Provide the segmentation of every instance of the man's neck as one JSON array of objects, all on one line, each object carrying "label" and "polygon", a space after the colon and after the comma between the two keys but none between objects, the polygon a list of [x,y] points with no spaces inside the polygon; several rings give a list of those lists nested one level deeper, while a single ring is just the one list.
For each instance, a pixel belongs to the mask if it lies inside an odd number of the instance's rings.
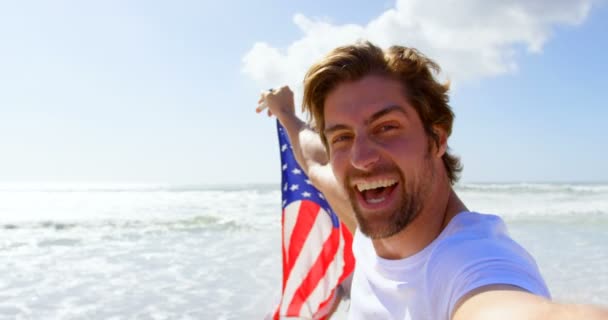
[{"label": "man's neck", "polygon": [[402,259],[413,255],[422,250],[438,237],[454,216],[463,211],[467,211],[466,207],[456,194],[450,184],[433,192],[427,197],[424,207],[417,217],[405,228],[395,235],[387,238],[373,240],[373,245],[378,256],[387,259]]}]

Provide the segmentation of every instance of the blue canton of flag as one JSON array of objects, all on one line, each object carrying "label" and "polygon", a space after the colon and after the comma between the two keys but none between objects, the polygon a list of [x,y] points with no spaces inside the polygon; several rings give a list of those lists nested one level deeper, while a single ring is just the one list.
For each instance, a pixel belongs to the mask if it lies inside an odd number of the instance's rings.
[{"label": "blue canton of flag", "polygon": [[282,195],[282,205],[283,209],[288,205],[296,201],[309,200],[316,203],[324,209],[329,215],[332,221],[333,227],[339,227],[340,222],[336,214],[331,209],[327,201],[321,192],[313,186],[311,182],[299,165],[295,159],[289,139],[285,130],[277,120],[278,133],[281,153],[283,190]]}]

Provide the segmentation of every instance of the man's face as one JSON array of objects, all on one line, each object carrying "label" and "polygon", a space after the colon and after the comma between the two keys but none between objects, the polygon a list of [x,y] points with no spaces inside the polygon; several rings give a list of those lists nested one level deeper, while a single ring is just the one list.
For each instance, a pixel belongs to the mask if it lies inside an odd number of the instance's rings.
[{"label": "man's face", "polygon": [[349,82],[341,84],[328,95],[325,101],[325,132],[329,148],[330,160],[336,178],[344,186],[352,203],[361,232],[373,239],[389,237],[399,232],[415,219],[423,206],[428,194],[434,177],[436,164],[429,148],[428,140],[421,121],[416,111],[405,98],[403,87],[399,82],[386,77],[369,75],[356,82]]}]

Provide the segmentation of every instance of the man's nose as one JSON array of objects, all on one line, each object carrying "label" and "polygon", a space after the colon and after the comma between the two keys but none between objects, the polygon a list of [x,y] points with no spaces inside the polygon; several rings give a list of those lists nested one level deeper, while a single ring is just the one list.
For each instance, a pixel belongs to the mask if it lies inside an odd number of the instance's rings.
[{"label": "man's nose", "polygon": [[351,162],[354,167],[361,170],[366,170],[373,166],[379,159],[379,154],[377,149],[374,143],[367,137],[362,135],[355,137],[351,151]]}]

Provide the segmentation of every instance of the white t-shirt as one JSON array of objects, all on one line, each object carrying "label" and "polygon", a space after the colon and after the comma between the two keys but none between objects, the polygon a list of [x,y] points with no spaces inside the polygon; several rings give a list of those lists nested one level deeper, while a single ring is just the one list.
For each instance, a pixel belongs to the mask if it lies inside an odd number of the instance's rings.
[{"label": "white t-shirt", "polygon": [[519,245],[509,237],[504,222],[498,216],[468,212],[462,212],[455,216],[437,238],[421,251],[412,256],[397,260],[387,260],[377,256],[371,240],[356,230],[352,249],[357,260],[353,278],[349,319],[354,320],[362,319],[437,320],[449,319],[457,302],[467,293],[476,288],[492,284],[504,284],[516,286],[535,294],[550,298],[550,294],[533,258]]}]

